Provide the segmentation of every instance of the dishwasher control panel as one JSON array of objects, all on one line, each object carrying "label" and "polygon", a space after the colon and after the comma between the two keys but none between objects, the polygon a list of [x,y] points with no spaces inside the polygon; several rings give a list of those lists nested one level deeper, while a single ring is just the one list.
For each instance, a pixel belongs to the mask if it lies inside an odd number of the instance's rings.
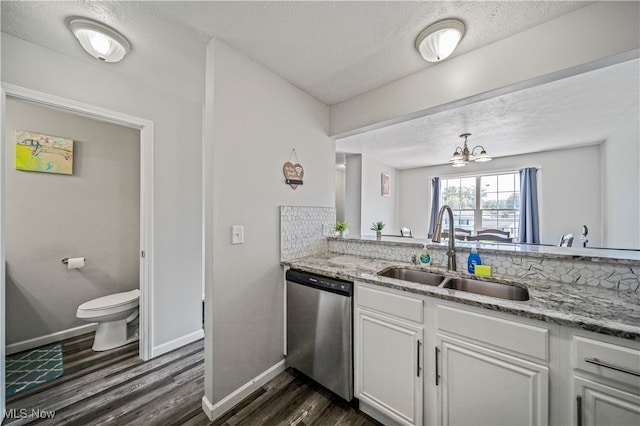
[{"label": "dishwasher control panel", "polygon": [[329,291],[347,296],[352,296],[353,292],[353,282],[318,275],[296,270],[288,270],[286,274],[286,280],[295,283],[305,285],[323,290]]}]

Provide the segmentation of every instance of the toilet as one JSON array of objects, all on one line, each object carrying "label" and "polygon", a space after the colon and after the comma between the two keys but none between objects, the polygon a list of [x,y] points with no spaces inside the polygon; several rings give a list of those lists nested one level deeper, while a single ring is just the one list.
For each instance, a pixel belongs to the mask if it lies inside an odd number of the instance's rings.
[{"label": "toilet", "polygon": [[98,322],[98,327],[95,336],[92,350],[97,351],[103,351],[110,350],[134,341],[138,340],[138,311],[140,293],[139,288],[131,291],[112,294],[94,299],[84,303],[79,306],[76,314],[77,318],[89,322]]}]

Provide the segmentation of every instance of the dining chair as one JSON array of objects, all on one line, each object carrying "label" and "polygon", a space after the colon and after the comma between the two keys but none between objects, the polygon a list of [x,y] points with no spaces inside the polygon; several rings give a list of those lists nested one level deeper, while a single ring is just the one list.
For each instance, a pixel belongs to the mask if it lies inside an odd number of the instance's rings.
[{"label": "dining chair", "polygon": [[572,247],[573,237],[574,239],[573,234],[569,233],[570,234],[565,234],[561,236],[560,242],[558,243],[558,247]]},{"label": "dining chair", "polygon": [[[472,231],[467,229],[461,228],[454,228],[454,231],[455,239],[461,240],[465,240],[470,238],[472,234]],[[443,230],[442,235],[444,238],[448,238],[448,231],[444,231]]]},{"label": "dining chair", "polygon": [[484,229],[476,232],[476,235],[474,239],[478,241],[483,240],[487,241],[508,242],[513,242],[509,231],[504,231],[496,229]]}]

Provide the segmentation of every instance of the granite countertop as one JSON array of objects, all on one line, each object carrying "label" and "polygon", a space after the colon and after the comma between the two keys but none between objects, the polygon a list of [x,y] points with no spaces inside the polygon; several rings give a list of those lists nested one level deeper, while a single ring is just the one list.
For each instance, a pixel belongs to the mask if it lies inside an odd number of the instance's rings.
[{"label": "granite countertop", "polygon": [[[513,243],[503,243],[487,241],[462,241],[456,240],[455,244],[458,251],[469,251],[474,247],[486,253],[502,253],[517,254],[525,256],[550,258],[555,259],[579,259],[597,262],[605,262],[640,266],[640,250],[608,249],[598,248],[566,247]],[[447,249],[448,244],[446,240],[435,244],[431,239],[415,237],[383,236],[380,241],[374,236],[361,236],[356,235],[341,237],[327,237],[331,239],[346,242],[350,241],[392,246],[414,246],[421,249],[425,244],[427,248]]]},{"label": "granite countertop", "polygon": [[376,273],[390,267],[397,266],[434,272],[449,276],[471,276],[458,272],[449,272],[442,268],[416,266],[409,263],[379,260],[357,256],[327,253],[281,262],[291,268],[341,279],[361,281],[394,289],[475,306],[552,323],[574,327],[633,340],[640,341],[640,294],[634,292],[571,284],[562,284],[548,281],[516,279],[505,281],[494,277],[487,280],[514,284],[528,288],[530,297],[528,301],[513,301],[431,286],[380,276]]}]

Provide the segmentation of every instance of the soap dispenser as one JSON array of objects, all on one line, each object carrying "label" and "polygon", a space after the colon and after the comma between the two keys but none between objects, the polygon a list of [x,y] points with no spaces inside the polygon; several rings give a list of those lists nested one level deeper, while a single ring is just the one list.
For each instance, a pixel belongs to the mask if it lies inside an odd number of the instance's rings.
[{"label": "soap dispenser", "polygon": [[426,264],[430,262],[431,261],[431,257],[427,250],[427,244],[424,244],[423,246],[423,250],[419,257],[421,263]]},{"label": "soap dispenser", "polygon": [[475,265],[481,265],[482,263],[480,256],[478,253],[477,246],[473,246],[475,247],[472,247],[471,252],[468,258],[468,271],[471,275],[475,273]]}]

